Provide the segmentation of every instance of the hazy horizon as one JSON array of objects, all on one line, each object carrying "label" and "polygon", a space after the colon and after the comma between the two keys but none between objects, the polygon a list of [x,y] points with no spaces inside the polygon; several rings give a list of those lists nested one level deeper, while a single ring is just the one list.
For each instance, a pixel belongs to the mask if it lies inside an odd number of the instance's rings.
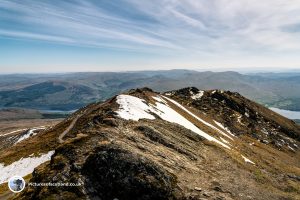
[{"label": "hazy horizon", "polygon": [[183,70],[192,71],[203,72],[237,72],[242,74],[261,73],[300,73],[300,69],[292,68],[289,69],[285,68],[276,68],[278,69],[271,68],[273,69],[267,68],[256,68],[252,69],[248,68],[212,68],[208,69],[194,68],[196,69],[190,68],[192,69],[186,68],[179,68],[173,69],[175,68],[170,68],[168,69],[145,69],[129,70],[101,71],[60,71],[40,72],[12,72],[4,73],[0,72],[0,75],[18,75],[29,74],[27,75],[36,74],[62,74],[83,73],[127,73],[141,72],[146,71],[144,72],[150,71],[148,72],[155,71],[162,71]]}]

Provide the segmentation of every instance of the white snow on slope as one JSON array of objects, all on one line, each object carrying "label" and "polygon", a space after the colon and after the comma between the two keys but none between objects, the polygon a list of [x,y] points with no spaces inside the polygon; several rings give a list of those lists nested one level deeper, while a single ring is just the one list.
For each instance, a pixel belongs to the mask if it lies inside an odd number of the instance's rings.
[{"label": "white snow on slope", "polygon": [[170,96],[174,94],[174,92],[169,92],[165,93],[165,95]]},{"label": "white snow on slope", "polygon": [[24,131],[29,129],[18,129],[20,130],[16,130],[5,134],[0,135],[0,137],[3,136],[9,135],[14,133]]},{"label": "white snow on slope", "polygon": [[221,141],[227,144],[230,144],[228,141],[221,137],[220,136]]},{"label": "white snow on slope", "polygon": [[225,127],[220,123],[214,120],[214,123],[218,125],[218,126],[226,131],[228,132],[226,133],[228,133],[232,136],[234,137],[235,135],[228,129],[230,128]]},{"label": "white snow on slope", "polygon": [[151,119],[155,119],[155,117],[147,112],[151,111],[148,109],[150,108],[145,102],[145,101],[139,98],[133,96],[127,95],[120,95],[118,96],[117,97],[117,101],[116,101],[120,106],[119,110],[117,112],[119,116],[127,120],[129,120],[129,119],[137,121],[142,118]]},{"label": "white snow on slope", "polygon": [[19,138],[17,142],[14,144],[21,142],[21,141],[26,139],[37,134],[38,133],[34,131],[44,129],[46,128],[43,126],[39,126],[41,127],[35,127],[30,129],[26,134]]},{"label": "white snow on slope", "polygon": [[241,125],[245,125],[241,122],[242,116],[243,115],[239,115],[237,118],[238,123],[240,123]]},{"label": "white snow on slope", "polygon": [[197,94],[193,94],[193,92],[191,98],[195,100],[199,99],[203,96],[204,92],[205,91],[199,91]]},{"label": "white snow on slope", "polygon": [[174,100],[164,96],[163,97],[168,100],[174,104],[178,107],[185,111],[186,112],[190,115],[197,119],[199,121],[206,125],[215,130],[221,134],[232,140],[234,139],[222,131],[211,124],[205,121],[194,114],[188,110],[183,106]]},{"label": "white snow on slope", "polygon": [[165,101],[160,97],[153,98],[157,101],[155,105],[148,105],[141,99],[133,96],[127,95],[119,95],[117,98],[117,103],[121,105],[117,112],[119,116],[125,119],[131,119],[137,121],[142,118],[151,119],[155,119],[154,115],[149,114],[149,112],[155,113],[163,119],[170,122],[176,123],[183,126],[188,129],[200,135],[210,141],[213,141],[225,147],[230,149],[230,147],[222,142],[218,140],[206,133],[202,131],[192,123],[167,105]]},{"label": "white snow on slope", "polygon": [[245,112],[245,116],[249,118],[250,116],[248,112]]},{"label": "white snow on slope", "polygon": [[242,155],[241,155],[245,162],[248,163],[250,163],[254,165],[256,164],[249,159]]},{"label": "white snow on slope", "polygon": [[23,177],[33,172],[34,168],[35,168],[41,164],[51,159],[51,157],[54,153],[54,151],[50,151],[46,154],[42,154],[41,156],[37,157],[32,157],[22,158],[19,160],[9,165],[5,166],[4,165],[0,163],[0,184],[7,182],[12,176],[19,176]]},{"label": "white snow on slope", "polygon": [[156,100],[156,101],[164,104],[167,105],[167,102],[163,99],[159,97],[153,97],[155,96],[151,97]]}]

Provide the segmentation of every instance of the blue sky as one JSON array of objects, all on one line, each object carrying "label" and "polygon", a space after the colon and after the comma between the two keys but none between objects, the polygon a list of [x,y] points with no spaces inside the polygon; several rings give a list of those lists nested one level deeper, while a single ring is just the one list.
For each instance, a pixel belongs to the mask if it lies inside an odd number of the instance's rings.
[{"label": "blue sky", "polygon": [[178,68],[203,69],[262,68],[271,70],[282,68],[300,68],[300,0],[156,0],[67,0],[63,1],[57,0],[0,0],[0,73],[92,71],[119,71],[153,69],[173,69]]}]

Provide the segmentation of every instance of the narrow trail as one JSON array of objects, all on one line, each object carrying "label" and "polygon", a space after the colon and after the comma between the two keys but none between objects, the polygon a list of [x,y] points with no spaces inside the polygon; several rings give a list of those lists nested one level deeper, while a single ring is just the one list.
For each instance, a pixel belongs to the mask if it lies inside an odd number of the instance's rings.
[{"label": "narrow trail", "polygon": [[85,111],[83,112],[79,115],[75,117],[77,118],[74,118],[69,126],[60,134],[58,138],[59,142],[59,143],[63,143],[64,142],[63,138],[74,126],[77,121],[85,112]]}]

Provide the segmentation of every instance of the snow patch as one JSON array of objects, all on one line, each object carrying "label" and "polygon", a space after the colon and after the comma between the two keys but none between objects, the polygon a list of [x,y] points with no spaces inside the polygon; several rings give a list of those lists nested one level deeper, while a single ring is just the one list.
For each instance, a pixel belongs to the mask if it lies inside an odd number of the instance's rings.
[{"label": "snow patch", "polygon": [[23,177],[33,172],[36,167],[45,162],[51,159],[51,157],[54,153],[54,151],[50,151],[46,154],[42,154],[41,156],[37,157],[32,157],[22,158],[19,160],[9,165],[5,166],[4,165],[0,163],[0,184],[7,182],[9,179],[10,178],[14,176],[19,176]]},{"label": "snow patch", "polygon": [[244,125],[244,123],[242,123],[241,118],[242,120],[242,115],[239,115],[237,118],[237,122],[241,124],[242,125]]},{"label": "snow patch", "polygon": [[215,124],[216,124],[221,128],[223,129],[232,136],[235,137],[235,136],[229,129],[229,128],[224,126],[220,123],[214,120],[213,120]]},{"label": "snow patch", "polygon": [[188,110],[183,106],[174,100],[167,97],[162,96],[165,98],[183,110],[193,117],[197,119],[199,121],[206,125],[215,130],[221,134],[227,137],[232,140],[233,140],[233,138],[229,136],[225,133],[211,124],[205,121],[194,114]]},{"label": "snow patch", "polygon": [[162,103],[167,105],[167,102],[163,99],[159,97],[151,97],[154,99],[158,102]]},{"label": "snow patch", "polygon": [[[117,103],[121,105],[117,112],[120,117],[127,120],[131,119],[137,121],[142,118],[151,119],[155,119],[155,117],[149,113],[154,113],[164,120],[181,125],[190,130],[196,133],[210,141],[213,141],[225,147],[230,149],[230,147],[222,142],[218,140],[206,133],[202,131],[192,123],[184,117],[168,106],[167,102],[159,96],[153,98],[158,101],[154,104],[156,105],[151,104],[147,105],[144,100],[133,96],[127,95],[119,95],[117,98]],[[163,97],[168,100],[170,100],[166,97]],[[174,103],[178,104],[175,100]]]},{"label": "snow patch", "polygon": [[295,149],[288,145],[288,147],[291,151],[295,152]]},{"label": "snow patch", "polygon": [[29,129],[18,129],[20,130],[16,130],[5,134],[0,135],[0,137],[12,134],[14,133],[24,131]]},{"label": "snow patch", "polygon": [[174,92],[169,92],[165,93],[165,95],[170,96],[174,94]]},{"label": "snow patch", "polygon": [[248,112],[245,112],[245,116],[249,118],[250,116]]},{"label": "snow patch", "polygon": [[116,101],[120,106],[119,110],[117,112],[120,117],[127,120],[131,120],[138,121],[138,120],[143,118],[150,119],[155,119],[155,117],[147,112],[151,111],[148,109],[150,108],[145,102],[145,101],[139,98],[133,96],[127,95],[118,95],[117,97],[117,101]]},{"label": "snow patch", "polygon": [[15,144],[21,142],[21,141],[26,139],[37,134],[38,133],[34,131],[38,130],[42,130],[45,129],[45,126],[42,126],[38,127],[32,128],[28,131],[27,132],[25,135],[21,136]]},{"label": "snow patch", "polygon": [[[188,129],[189,129],[207,139],[210,141],[213,141],[227,148],[231,148],[213,137],[206,133],[201,130],[188,120],[174,110],[168,106],[158,103],[155,104],[157,105],[154,107],[163,112],[158,112],[152,111],[157,114],[163,119],[167,121],[179,124],[183,126]],[[176,101],[172,102],[173,103]]]},{"label": "snow patch", "polygon": [[248,163],[250,163],[254,165],[256,164],[249,159],[242,155],[241,155],[245,162]]},{"label": "snow patch", "polygon": [[196,94],[192,94],[191,98],[195,100],[197,100],[201,98],[204,94],[204,91],[200,91]]},{"label": "snow patch", "polygon": [[228,141],[221,137],[220,136],[221,141],[227,144],[230,144]]}]

